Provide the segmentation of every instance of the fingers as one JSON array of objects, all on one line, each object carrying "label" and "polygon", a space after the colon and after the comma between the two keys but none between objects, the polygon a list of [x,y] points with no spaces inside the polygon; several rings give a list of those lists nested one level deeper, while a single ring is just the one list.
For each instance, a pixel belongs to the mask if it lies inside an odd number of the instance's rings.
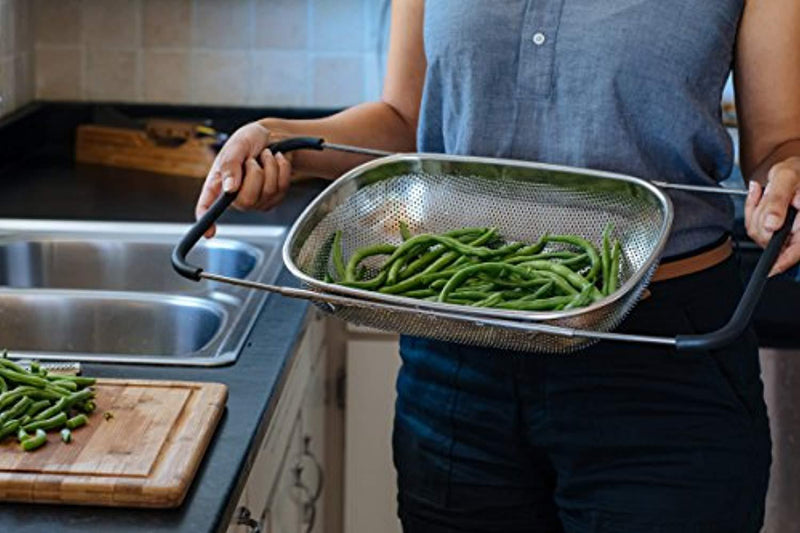
[{"label": "fingers", "polygon": [[278,193],[281,195],[285,194],[288,190],[290,186],[292,169],[289,160],[281,153],[277,153],[276,160],[278,164]]},{"label": "fingers", "polygon": [[747,195],[744,207],[745,221],[750,238],[754,238],[754,233],[750,235],[751,227],[755,227],[751,223],[756,208],[761,199],[762,193],[762,187],[757,181],[750,181],[748,195]]},{"label": "fingers", "polygon": [[260,158],[265,177],[262,190],[262,196],[266,199],[273,197],[277,193],[278,187],[278,165],[275,157],[269,149],[266,149],[261,152]]},{"label": "fingers", "polygon": [[[195,216],[197,220],[206,213],[221,192],[222,186],[222,180],[221,175],[217,170],[212,170],[205,180],[195,208]],[[216,231],[216,227],[212,225],[204,235],[207,239],[213,237]]]},{"label": "fingers", "polygon": [[789,205],[800,204],[800,196],[797,189],[800,185],[800,171],[794,165],[781,163],[774,166],[768,174],[768,183],[760,197],[753,191],[749,194],[745,206],[746,223],[749,236],[759,245],[765,246],[774,232],[780,228],[784,222]]},{"label": "fingers", "polygon": [[245,173],[244,180],[240,188],[236,199],[233,203],[233,206],[241,210],[248,210],[257,208],[261,200],[265,177],[265,172],[254,158],[250,157],[245,160]]}]

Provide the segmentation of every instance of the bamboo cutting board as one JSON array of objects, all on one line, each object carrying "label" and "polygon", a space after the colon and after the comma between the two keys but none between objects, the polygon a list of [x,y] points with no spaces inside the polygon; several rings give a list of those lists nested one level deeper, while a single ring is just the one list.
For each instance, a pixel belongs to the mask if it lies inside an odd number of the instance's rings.
[{"label": "bamboo cutting board", "polygon": [[[9,501],[140,507],[175,507],[181,504],[224,409],[227,392],[226,385],[214,383],[131,380],[98,380],[96,401],[97,409],[90,418],[88,425],[74,431],[72,444],[63,444],[57,431],[48,435],[48,444],[34,452],[23,452],[11,438],[0,449],[0,500]],[[107,421],[102,414],[108,410],[114,417]]]}]

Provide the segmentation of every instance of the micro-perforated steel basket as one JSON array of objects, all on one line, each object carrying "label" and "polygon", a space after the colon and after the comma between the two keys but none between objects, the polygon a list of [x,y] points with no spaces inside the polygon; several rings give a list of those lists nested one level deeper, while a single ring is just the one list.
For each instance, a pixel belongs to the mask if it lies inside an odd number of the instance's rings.
[{"label": "micro-perforated steel basket", "polygon": [[448,320],[418,312],[422,309],[476,314],[475,307],[415,300],[322,282],[330,268],[329,261],[333,232],[341,230],[345,256],[364,246],[384,242],[400,244],[399,222],[406,222],[413,233],[440,233],[463,227],[494,227],[508,241],[536,242],[543,234],[576,234],[598,242],[607,223],[612,222],[623,249],[620,291],[586,308],[554,312],[529,312],[479,308],[480,317],[533,321],[546,324],[607,332],[617,326],[639,297],[651,275],[667,239],[672,217],[671,202],[661,191],[646,182],[616,175],[529,163],[478,158],[415,154],[392,156],[367,163],[343,175],[305,210],[289,233],[284,248],[284,263],[290,271],[313,290],[338,293],[366,300],[414,307],[404,311],[336,305],[335,314],[346,320],[381,329],[477,345],[551,352],[570,350],[587,343],[586,339],[516,331]]},{"label": "micro-perforated steel basket", "polygon": [[[330,313],[345,320],[379,329],[459,343],[534,352],[562,353],[575,350],[601,339],[665,344],[690,349],[710,348],[728,342],[737,331],[722,331],[703,336],[680,335],[675,338],[623,335],[612,332],[636,303],[654,271],[669,234],[673,216],[672,203],[659,187],[645,180],[611,173],[519,161],[431,154],[402,154],[388,156],[360,165],[339,178],[308,206],[291,229],[283,249],[284,264],[309,290],[273,286],[219,276],[185,264],[185,254],[232,201],[236,193],[223,195],[176,248],[172,262],[180,274],[193,279],[208,279],[258,288],[315,301]],[[622,258],[620,287],[615,293],[584,308],[552,312],[532,312],[483,308],[419,300],[346,287],[323,281],[329,271],[333,233],[340,229],[345,256],[366,245],[400,242],[399,222],[407,223],[413,233],[449,231],[461,227],[496,227],[507,241],[535,242],[544,234],[577,234],[598,243],[607,224],[613,224],[615,237],[621,241]],[[300,148],[342,148],[319,140],[292,140],[272,146],[273,152]],[[749,287],[740,307],[754,306],[767,275],[761,272],[760,287]],[[775,262],[764,253],[762,270]],[[753,309],[742,309],[745,326]],[[380,259],[366,265],[376,273]],[[776,245],[775,256],[785,236]],[[740,330],[743,324],[728,324]]]}]

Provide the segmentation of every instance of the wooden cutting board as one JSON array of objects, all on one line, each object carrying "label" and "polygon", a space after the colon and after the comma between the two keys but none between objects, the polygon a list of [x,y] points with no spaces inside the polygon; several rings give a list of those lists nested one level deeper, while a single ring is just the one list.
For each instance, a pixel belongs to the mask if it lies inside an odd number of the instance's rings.
[{"label": "wooden cutting board", "polygon": [[[58,432],[48,433],[48,444],[34,452],[22,452],[14,440],[9,439],[0,449],[0,500],[9,501],[140,507],[175,507],[181,504],[225,407],[227,386],[215,383],[104,379],[97,382],[96,410],[90,418],[89,424],[74,431],[72,444],[62,444]],[[113,412],[113,418],[106,420],[102,413]]]}]

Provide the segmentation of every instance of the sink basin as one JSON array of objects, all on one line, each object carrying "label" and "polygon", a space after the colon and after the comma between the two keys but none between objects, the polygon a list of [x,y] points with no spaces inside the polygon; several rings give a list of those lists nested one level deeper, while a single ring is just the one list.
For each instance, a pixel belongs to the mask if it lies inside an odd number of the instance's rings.
[{"label": "sink basin", "polygon": [[[0,220],[0,349],[8,349],[11,357],[32,359],[204,366],[215,366],[234,362],[268,294],[264,292],[208,281],[194,282],[176,275],[170,264],[170,251],[189,226],[176,224],[115,223],[56,221]],[[193,262],[209,272],[273,284],[282,265],[279,251],[286,231],[283,227],[221,226],[215,239],[200,243],[189,256]]]},{"label": "sink basin", "polygon": [[53,291],[44,292],[0,291],[0,338],[3,344],[13,347],[15,351],[26,351],[35,357],[43,353],[55,354],[69,352],[142,357],[162,356],[187,356],[201,349],[209,343],[227,319],[227,313],[221,305],[198,298],[182,297],[163,298],[146,295],[87,294]]},{"label": "sink basin", "polygon": [[[185,293],[208,291],[209,283],[205,281],[199,283],[188,280],[175,273],[170,264],[171,242],[146,242],[104,239],[69,240],[38,239],[13,241],[0,244],[0,286],[19,288],[50,288]],[[256,246],[227,239],[217,239],[200,244],[189,256],[191,261],[206,270],[227,276],[241,278],[248,277],[264,255]]]}]

